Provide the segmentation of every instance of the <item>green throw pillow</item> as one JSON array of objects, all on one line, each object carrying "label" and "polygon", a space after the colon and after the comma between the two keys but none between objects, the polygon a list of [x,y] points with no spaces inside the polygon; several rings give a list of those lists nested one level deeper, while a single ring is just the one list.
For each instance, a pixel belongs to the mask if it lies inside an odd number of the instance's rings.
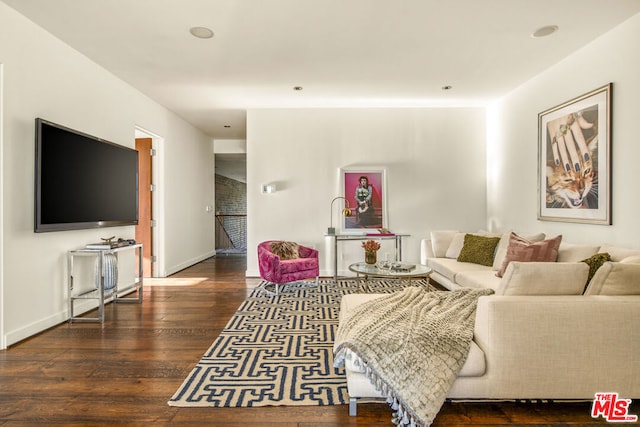
[{"label": "green throw pillow", "polygon": [[466,234],[464,238],[464,244],[456,261],[473,263],[492,267],[494,259],[495,249],[500,240],[500,237],[487,237],[470,234]]},{"label": "green throw pillow", "polygon": [[598,269],[607,261],[611,261],[611,256],[607,253],[598,253],[588,258],[581,261],[589,264],[589,272],[587,281],[585,285],[585,290],[588,285]]}]

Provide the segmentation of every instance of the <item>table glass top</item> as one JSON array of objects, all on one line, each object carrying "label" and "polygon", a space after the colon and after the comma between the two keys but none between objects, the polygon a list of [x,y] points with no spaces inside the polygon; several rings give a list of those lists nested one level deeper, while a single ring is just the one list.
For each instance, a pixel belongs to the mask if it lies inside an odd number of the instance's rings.
[{"label": "table glass top", "polygon": [[432,269],[422,264],[403,262],[399,263],[393,262],[383,262],[385,261],[374,264],[368,264],[364,262],[355,263],[349,266],[349,270],[353,272],[365,275],[381,277],[402,277],[425,276],[431,273]]}]

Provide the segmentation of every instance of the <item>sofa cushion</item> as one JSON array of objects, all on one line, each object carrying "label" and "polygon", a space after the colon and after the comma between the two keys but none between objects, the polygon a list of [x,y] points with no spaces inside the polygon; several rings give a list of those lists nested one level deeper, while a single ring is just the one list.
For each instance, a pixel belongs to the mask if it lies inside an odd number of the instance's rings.
[{"label": "sofa cushion", "polygon": [[289,260],[293,259],[298,258],[299,254],[299,248],[297,243],[284,241],[274,241],[270,243],[270,251],[274,254],[278,256],[282,260]]},{"label": "sofa cushion", "polygon": [[457,259],[464,244],[464,238],[467,233],[458,232],[454,235],[448,248],[445,254],[445,258]]},{"label": "sofa cushion", "polygon": [[[496,253],[494,258],[493,269],[496,271],[500,270],[504,261],[509,243],[511,232],[506,232],[502,234],[499,244],[496,249]],[[519,233],[519,235],[530,242],[536,242],[544,240],[546,236],[544,233]]]},{"label": "sofa cushion", "polygon": [[500,237],[488,237],[470,234],[466,234],[464,238],[464,244],[456,261],[467,262],[488,266],[492,266],[493,264],[495,249],[500,240]]},{"label": "sofa cushion", "polygon": [[455,259],[445,258],[430,258],[427,265],[434,271],[440,274],[453,282],[457,282],[456,277],[457,274],[465,271],[489,270],[491,268],[477,264],[463,262],[459,262]]},{"label": "sofa cushion", "polygon": [[521,237],[514,233],[510,233],[509,242],[507,252],[502,267],[496,274],[498,277],[502,277],[510,262],[514,261],[531,262],[554,262],[557,260],[558,252],[562,237],[560,234],[554,238],[545,240],[538,242],[531,242]]},{"label": "sofa cushion", "polygon": [[633,256],[640,256],[640,250],[629,249],[627,248],[622,248],[609,245],[604,245],[600,247],[599,252],[604,252],[609,253],[613,262],[619,262],[626,258]]},{"label": "sofa cushion", "polygon": [[502,279],[496,276],[494,271],[491,269],[476,269],[472,270],[459,272],[455,276],[455,283],[462,287],[471,288],[489,288],[495,291],[498,289]]},{"label": "sofa cushion", "polygon": [[513,261],[509,264],[497,290],[495,295],[582,295],[590,267],[586,263],[578,262],[574,263],[524,262]]},{"label": "sofa cushion", "polygon": [[595,254],[599,252],[599,245],[591,245],[577,244],[562,242],[559,248],[558,253],[558,262],[578,262],[590,257]]},{"label": "sofa cushion", "polygon": [[585,291],[585,295],[640,295],[640,264],[615,262],[610,261],[603,264],[596,272]]},{"label": "sofa cushion", "polygon": [[441,230],[437,231],[434,231],[430,233],[432,247],[433,253],[435,257],[445,257],[447,250],[451,244],[454,237],[460,231],[454,230]]},{"label": "sofa cushion", "polygon": [[630,256],[625,258],[624,258],[619,262],[624,263],[640,264],[640,256]]}]

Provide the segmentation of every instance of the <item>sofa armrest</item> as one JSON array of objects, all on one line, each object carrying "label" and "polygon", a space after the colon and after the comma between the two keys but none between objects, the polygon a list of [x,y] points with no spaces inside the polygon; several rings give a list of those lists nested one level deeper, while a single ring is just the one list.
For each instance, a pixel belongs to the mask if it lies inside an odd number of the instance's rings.
[{"label": "sofa armrest", "polygon": [[589,267],[585,262],[570,262],[566,263],[556,262],[525,262],[511,261],[508,266],[496,292],[497,295],[581,295],[584,291],[588,279]]},{"label": "sofa armrest", "polygon": [[430,239],[422,239],[421,241],[420,254],[420,264],[425,265],[427,265],[427,262],[428,258],[434,258],[435,256],[433,251],[432,242]]},{"label": "sofa armrest", "polygon": [[640,296],[493,296],[484,296],[479,299],[477,308],[474,340],[485,353],[490,386],[488,398],[542,398],[593,399],[595,392],[606,390],[614,390],[627,398],[640,398],[640,360],[637,356],[640,352]]}]

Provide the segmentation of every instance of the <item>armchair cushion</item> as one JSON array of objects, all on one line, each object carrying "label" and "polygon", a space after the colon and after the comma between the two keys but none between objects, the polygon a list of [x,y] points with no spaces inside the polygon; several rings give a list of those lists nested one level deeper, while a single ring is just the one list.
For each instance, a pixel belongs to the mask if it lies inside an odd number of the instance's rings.
[{"label": "armchair cushion", "polygon": [[285,260],[281,261],[280,266],[282,273],[293,273],[301,271],[312,270],[318,266],[318,260],[315,258],[299,258],[292,260]]},{"label": "armchair cushion", "polygon": [[270,249],[272,253],[276,255],[282,260],[288,260],[295,259],[299,257],[299,246],[297,243],[284,241],[272,241],[270,244]]}]

